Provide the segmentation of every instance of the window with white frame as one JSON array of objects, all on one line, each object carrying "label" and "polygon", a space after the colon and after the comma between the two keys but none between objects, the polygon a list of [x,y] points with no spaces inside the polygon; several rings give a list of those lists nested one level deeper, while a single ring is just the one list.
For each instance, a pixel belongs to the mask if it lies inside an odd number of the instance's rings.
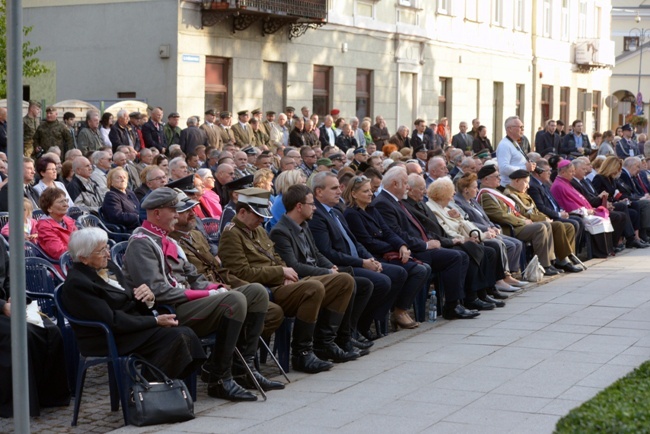
[{"label": "window with white frame", "polygon": [[551,0],[544,0],[543,3],[542,17],[543,21],[542,30],[542,36],[547,37],[551,36],[552,23],[551,21],[552,17],[551,12]]},{"label": "window with white frame", "polygon": [[561,41],[568,41],[570,32],[569,23],[570,22],[569,17],[569,13],[570,9],[569,0],[562,0],[561,15]]},{"label": "window with white frame", "polygon": [[437,12],[440,14],[446,14],[446,15],[450,14],[450,0],[438,0],[437,3]]},{"label": "window with white frame", "polygon": [[514,26],[515,30],[523,31],[524,29],[525,18],[524,13],[524,0],[514,0]]},{"label": "window with white frame", "polygon": [[578,38],[587,38],[587,4],[586,0],[580,0],[579,6],[578,29]]},{"label": "window with white frame", "polygon": [[371,18],[375,18],[375,11],[374,2],[370,0],[358,0],[354,3],[356,3],[356,15]]},{"label": "window with white frame", "polygon": [[503,0],[492,0],[492,24],[498,26],[503,26]]},{"label": "window with white frame", "polygon": [[478,2],[479,0],[465,0],[465,21],[479,22],[479,16],[478,9],[479,11]]}]

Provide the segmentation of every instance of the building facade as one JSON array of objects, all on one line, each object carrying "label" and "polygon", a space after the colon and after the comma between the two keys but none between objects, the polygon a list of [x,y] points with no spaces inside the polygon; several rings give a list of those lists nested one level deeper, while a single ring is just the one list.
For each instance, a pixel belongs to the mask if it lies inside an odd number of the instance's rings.
[{"label": "building facade", "polygon": [[[201,114],[208,108],[238,110],[258,108],[280,111],[288,104],[297,108],[307,106],[320,116],[335,108],[345,117],[384,116],[391,133],[400,125],[412,126],[416,117],[432,120],[447,117],[454,134],[459,122],[479,118],[495,143],[503,136],[503,120],[517,113],[523,120],[530,138],[549,117],[569,122],[583,118],[588,132],[607,126],[610,114],[603,101],[608,94],[613,52],[610,31],[610,0],[184,0],[24,0],[26,25],[34,26],[30,39],[42,48],[41,59],[55,65],[51,79],[56,81],[56,99],[99,100],[121,98],[145,98],[150,105],[181,113],[183,118]],[[39,91],[35,83],[32,98]]]}]

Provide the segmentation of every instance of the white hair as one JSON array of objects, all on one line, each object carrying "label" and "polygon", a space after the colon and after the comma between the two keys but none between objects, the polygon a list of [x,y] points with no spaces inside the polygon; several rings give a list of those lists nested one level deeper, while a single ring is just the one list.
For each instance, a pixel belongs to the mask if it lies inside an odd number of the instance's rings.
[{"label": "white hair", "polygon": [[185,161],[185,158],[183,157],[175,157],[170,161],[168,165],[170,171],[177,168],[177,167],[180,163]]},{"label": "white hair", "polygon": [[212,175],[212,171],[210,169],[206,168],[201,168],[203,169],[200,169],[196,172],[202,180],[205,180],[206,177],[210,175]]},{"label": "white hair", "polygon": [[68,245],[68,249],[73,262],[81,262],[80,257],[88,258],[95,249],[101,244],[107,242],[108,238],[107,234],[103,229],[95,227],[90,227],[78,230],[72,233]]},{"label": "white hair", "polygon": [[388,170],[383,176],[381,185],[385,187],[390,185],[394,181],[398,178],[404,175],[407,175],[407,171],[405,167],[399,166],[395,166]]}]

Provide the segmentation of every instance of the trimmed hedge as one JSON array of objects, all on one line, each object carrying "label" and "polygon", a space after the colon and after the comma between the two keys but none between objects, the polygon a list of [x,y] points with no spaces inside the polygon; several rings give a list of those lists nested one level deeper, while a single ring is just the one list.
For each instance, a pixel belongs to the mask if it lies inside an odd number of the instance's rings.
[{"label": "trimmed hedge", "polygon": [[572,410],[557,423],[555,433],[560,434],[604,433],[631,434],[650,433],[650,362],[646,362],[626,376],[620,379],[599,393],[595,397]]}]

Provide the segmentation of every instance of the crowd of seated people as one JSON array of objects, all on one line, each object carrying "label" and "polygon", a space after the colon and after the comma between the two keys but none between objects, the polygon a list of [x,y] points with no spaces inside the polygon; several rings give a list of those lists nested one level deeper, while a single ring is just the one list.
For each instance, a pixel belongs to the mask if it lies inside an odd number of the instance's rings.
[{"label": "crowd of seated people", "polygon": [[[120,112],[112,128],[110,116],[97,127],[98,113],[90,110],[78,136],[93,137],[83,129],[96,128],[97,143],[66,152],[61,165],[61,146],[23,157],[25,209],[22,231],[55,261],[68,251],[73,263],[62,290],[64,304],[76,316],[105,322],[114,330],[121,353],[137,352],[176,378],[198,369],[210,396],[235,401],[256,401],[246,366],[264,390],[283,389],[285,384],[265,378],[256,368],[254,360],[260,336],[268,341],[286,316],[294,318],[291,345],[292,369],[309,373],[325,371],[368,354],[375,340],[400,328],[413,330],[423,321],[424,303],[432,286],[437,290],[443,319],[469,319],[505,306],[507,298],[527,285],[521,274],[532,253],[537,256],[546,276],[583,272],[588,255],[606,258],[628,248],[650,247],[650,180],[642,146],[635,141],[632,126],[623,126],[618,140],[609,132],[590,138],[582,132],[582,122],[576,121],[565,135],[558,134],[555,121],[547,123],[531,143],[523,134],[523,123],[516,115],[505,120],[505,138],[493,146],[481,121],[461,122],[458,133],[453,135],[446,119],[428,124],[421,118],[391,136],[383,118],[345,120],[338,112],[326,115],[321,126],[305,106],[300,117],[289,107],[282,113],[241,110],[235,123],[230,112],[205,111],[205,123],[190,122],[191,133],[164,135],[162,109],[155,108],[146,124],[140,124],[139,114]],[[79,228],[68,212],[74,206],[130,236],[122,270],[108,258],[107,233],[99,228]],[[92,330],[74,326],[82,353],[97,355],[105,351]],[[0,211],[7,211],[7,157],[0,153]],[[197,338],[215,333],[219,336],[207,357]],[[173,312],[153,316],[157,305],[172,305]],[[205,218],[220,220],[217,238],[213,227],[202,224]],[[32,218],[32,210],[43,211],[38,221]],[[6,237],[12,224],[8,222],[1,231]],[[232,358],[236,347],[244,358]],[[250,124],[253,136],[244,135]]]}]

